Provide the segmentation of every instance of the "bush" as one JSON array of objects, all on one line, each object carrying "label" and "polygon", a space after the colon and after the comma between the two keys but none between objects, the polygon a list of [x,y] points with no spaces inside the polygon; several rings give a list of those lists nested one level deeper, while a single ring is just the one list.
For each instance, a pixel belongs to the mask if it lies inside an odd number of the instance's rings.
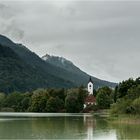
[{"label": "bush", "polygon": [[6,107],[4,108],[3,109],[2,107],[1,112],[14,112],[16,111],[12,108]]},{"label": "bush", "polygon": [[123,114],[131,112],[132,108],[131,107],[132,100],[128,99],[123,99],[125,98],[121,99],[115,103],[111,106],[111,113],[114,114]]},{"label": "bush", "polygon": [[62,112],[60,111],[64,109],[64,103],[62,99],[61,100],[58,96],[56,97],[50,97],[48,101],[47,102],[46,107],[46,111],[49,112]]},{"label": "bush", "polygon": [[111,89],[107,87],[102,87],[104,88],[100,88],[98,91],[96,98],[97,105],[98,105],[100,109],[106,109],[110,108],[110,104],[113,102],[111,96],[112,90]]},{"label": "bush", "polygon": [[134,109],[136,114],[140,114],[140,97],[136,99],[135,99],[132,104],[132,105]]}]

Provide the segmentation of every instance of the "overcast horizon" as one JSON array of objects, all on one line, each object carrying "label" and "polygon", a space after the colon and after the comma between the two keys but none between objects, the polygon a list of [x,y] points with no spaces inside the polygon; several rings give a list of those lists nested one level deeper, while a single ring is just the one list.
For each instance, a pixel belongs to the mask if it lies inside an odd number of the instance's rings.
[{"label": "overcast horizon", "polygon": [[140,15],[139,17],[140,9],[140,1],[129,1],[125,0],[121,1],[109,0],[98,0],[100,1],[92,0],[88,1],[80,0],[69,0],[61,1],[57,0],[49,1],[44,0],[40,1],[36,0],[29,1],[25,0],[20,1],[8,0],[0,0],[0,34],[7,36],[15,42],[21,43],[40,56],[42,56],[47,53],[51,55],[61,56],[71,61],[82,70],[89,74],[101,79],[109,81],[118,82],[125,80],[131,77],[135,78],[140,76],[140,66],[139,62],[140,56],[139,54],[140,50]]}]

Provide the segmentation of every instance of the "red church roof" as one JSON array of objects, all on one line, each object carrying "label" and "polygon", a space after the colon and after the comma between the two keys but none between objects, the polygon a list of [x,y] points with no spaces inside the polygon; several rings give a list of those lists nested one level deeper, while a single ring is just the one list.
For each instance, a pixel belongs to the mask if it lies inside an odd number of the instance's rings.
[{"label": "red church roof", "polygon": [[95,103],[96,102],[96,98],[92,95],[88,95],[85,100],[85,104],[90,103]]}]

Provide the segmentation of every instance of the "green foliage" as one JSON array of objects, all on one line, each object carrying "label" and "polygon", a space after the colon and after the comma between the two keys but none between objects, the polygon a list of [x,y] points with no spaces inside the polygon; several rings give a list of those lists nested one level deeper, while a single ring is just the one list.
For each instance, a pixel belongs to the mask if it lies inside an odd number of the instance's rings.
[{"label": "green foliage", "polygon": [[77,89],[69,89],[67,93],[67,95],[65,99],[65,104],[66,110],[67,112],[76,113],[82,111],[83,109],[85,98],[87,94],[87,93],[82,86]]},{"label": "green foliage", "polygon": [[16,111],[21,111],[21,103],[23,96],[23,95],[17,92],[13,92],[15,93],[10,94],[7,96],[6,97],[3,103],[4,108],[5,107],[12,108]]},{"label": "green foliage", "polygon": [[83,86],[82,86],[78,88],[78,97],[77,97],[79,104],[79,110],[83,110],[85,99],[87,95],[87,92],[85,91]]},{"label": "green foliage", "polygon": [[115,91],[115,95],[117,98],[116,103],[112,105],[111,110],[112,113],[117,113],[115,114],[119,113],[126,114],[124,113],[129,114],[140,114],[140,78],[135,79],[137,80],[129,79],[125,81],[124,81],[117,86],[119,87],[116,87]]},{"label": "green foliage", "polygon": [[127,95],[128,90],[133,87],[136,86],[136,82],[132,79],[131,78],[125,81],[123,81],[119,84],[116,92],[117,92],[117,98],[121,98]]},{"label": "green foliage", "polygon": [[24,97],[21,102],[21,107],[22,111],[26,112],[27,110],[28,112],[28,107],[29,107],[31,102],[31,98],[29,97]]},{"label": "green foliage", "polygon": [[34,91],[32,96],[31,99],[31,106],[29,107],[29,111],[34,112],[45,112],[45,109],[47,101],[49,97],[47,91],[43,89],[39,89],[35,91]]},{"label": "green foliage", "polygon": [[108,87],[102,87],[104,88],[100,88],[97,93],[96,99],[97,105],[100,107],[98,108],[105,109],[109,108],[111,103],[112,103],[112,99],[111,96],[112,90]]},{"label": "green foliage", "polygon": [[64,104],[63,100],[58,97],[50,97],[47,103],[46,107],[46,111],[49,112],[61,112],[62,109],[64,109]]},{"label": "green foliage", "polygon": [[56,97],[58,97],[64,101],[66,96],[65,89],[63,88],[61,89],[49,89],[48,93],[49,91],[49,96]]},{"label": "green foliage", "polygon": [[137,77],[135,81],[137,85],[140,85],[140,77],[139,77],[138,78]]},{"label": "green foliage", "polygon": [[1,112],[14,112],[16,111],[12,108],[8,107],[3,107],[5,108],[1,108]]},{"label": "green foliage", "polygon": [[8,94],[0,93],[0,111],[25,112],[66,112],[76,112],[74,113],[80,112],[83,110],[83,106],[86,95],[87,94],[83,87],[80,87],[76,89],[71,89],[67,90],[65,89],[39,89],[32,92],[21,93],[19,92],[14,92],[10,94]]},{"label": "green foliage", "polygon": [[136,99],[132,102],[132,106],[134,110],[134,111],[136,114],[140,114],[140,97]]},{"label": "green foliage", "polygon": [[111,113],[114,114],[122,114],[129,113],[130,108],[131,106],[132,100],[128,99],[125,99],[123,98],[121,99],[112,105],[111,106]]},{"label": "green foliage", "polygon": [[76,113],[80,111],[79,106],[78,99],[76,97],[72,96],[67,96],[65,102],[66,111],[72,113]]},{"label": "green foliage", "polygon": [[0,93],[0,110],[3,104],[3,100],[4,101],[6,95],[4,93]]},{"label": "green foliage", "polygon": [[140,97],[140,85],[136,85],[138,86],[135,86],[129,89],[127,93],[127,96],[128,98],[133,100],[139,97]]}]

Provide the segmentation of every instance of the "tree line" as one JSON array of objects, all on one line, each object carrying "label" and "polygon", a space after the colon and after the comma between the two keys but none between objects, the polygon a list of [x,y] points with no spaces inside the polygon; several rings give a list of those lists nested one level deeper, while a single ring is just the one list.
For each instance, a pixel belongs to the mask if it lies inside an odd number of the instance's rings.
[{"label": "tree line", "polygon": [[14,112],[12,111],[19,112],[63,112],[76,113],[90,111],[95,111],[103,109],[110,109],[111,113],[114,114],[140,114],[140,78],[135,79],[135,80],[131,78],[131,79],[126,80],[121,82],[117,85],[115,89],[112,89],[108,87],[103,87],[96,90],[94,88],[94,95],[96,99],[96,104],[90,105],[88,105],[84,110],[84,105],[85,99],[88,95],[88,94],[84,87],[82,86],[78,88],[70,89],[39,89],[32,91],[24,93],[17,92],[9,93],[11,94],[0,93],[0,111],[3,112],[7,111]]},{"label": "tree line", "polygon": [[14,92],[9,94],[1,93],[0,94],[0,111],[3,112],[63,112],[76,113],[90,111],[94,111],[100,109],[109,108],[111,103],[112,103],[112,96],[113,90],[108,87],[104,87],[97,90],[98,91],[94,90],[94,96],[96,96],[97,100],[97,104],[92,105],[88,105],[86,109],[84,109],[84,106],[85,100],[88,95],[88,93],[84,86],[82,86],[78,88],[64,89],[38,89],[34,91],[30,92],[23,93],[19,92]]},{"label": "tree line", "polygon": [[38,89],[32,92],[21,93],[19,92],[15,92],[8,94],[0,93],[0,111],[5,112],[5,111],[18,112],[74,112],[74,113],[82,111],[84,103],[85,95],[86,97],[87,91],[82,87],[80,87],[76,89],[68,89],[70,90],[62,89]]},{"label": "tree line", "polygon": [[135,80],[131,78],[127,80],[123,81],[117,86],[116,87],[114,91],[114,102],[111,106],[111,113],[114,114],[140,114],[140,77],[138,78],[135,79]]}]

